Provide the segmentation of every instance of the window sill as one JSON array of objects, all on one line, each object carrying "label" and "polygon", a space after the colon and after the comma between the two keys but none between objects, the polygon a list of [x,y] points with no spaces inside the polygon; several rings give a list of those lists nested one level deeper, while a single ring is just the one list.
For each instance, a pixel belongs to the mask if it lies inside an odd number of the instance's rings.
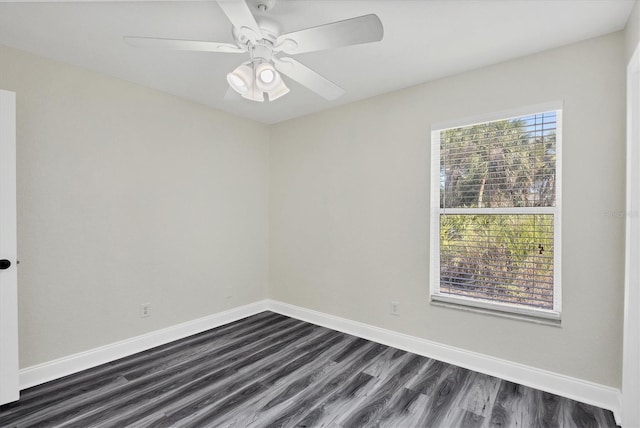
[{"label": "window sill", "polygon": [[522,313],[516,312],[519,308],[512,309],[510,308],[483,307],[483,303],[474,301],[467,302],[463,299],[444,296],[431,295],[430,305],[441,307],[483,314],[510,319],[557,327],[561,327],[561,319],[559,314],[545,312],[538,314],[533,311],[525,309]]}]

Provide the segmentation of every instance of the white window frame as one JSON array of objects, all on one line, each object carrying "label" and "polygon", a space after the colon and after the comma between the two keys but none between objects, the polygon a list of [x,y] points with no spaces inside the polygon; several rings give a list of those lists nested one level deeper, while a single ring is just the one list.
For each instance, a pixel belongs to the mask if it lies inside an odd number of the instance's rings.
[{"label": "white window frame", "polygon": [[[430,240],[430,302],[456,306],[498,314],[513,314],[527,318],[540,318],[559,322],[561,318],[561,260],[562,248],[561,244],[562,164],[562,121],[563,101],[552,102],[503,111],[467,118],[431,124],[431,157]],[[440,294],[440,216],[443,211],[440,207],[440,132],[449,129],[476,125],[495,121],[506,120],[555,110],[557,119],[556,130],[556,196],[555,207],[528,207],[525,213],[522,208],[481,208],[455,209],[455,214],[554,214],[554,257],[553,294],[554,305],[552,310],[491,301],[478,298]]]}]

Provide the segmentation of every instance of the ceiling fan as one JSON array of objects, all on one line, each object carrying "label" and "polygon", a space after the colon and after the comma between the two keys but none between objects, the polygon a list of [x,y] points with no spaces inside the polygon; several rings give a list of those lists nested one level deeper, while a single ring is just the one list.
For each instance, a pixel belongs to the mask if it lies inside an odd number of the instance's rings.
[{"label": "ceiling fan", "polygon": [[[283,34],[280,34],[279,27],[275,21],[261,17],[256,20],[246,0],[216,0],[223,12],[231,22],[234,43],[125,36],[124,40],[132,46],[149,48],[226,53],[249,53],[249,61],[245,61],[227,75],[227,80],[231,88],[247,99],[260,102],[264,101],[266,93],[270,102],[276,100],[290,91],[282,79],[281,74],[299,83],[328,100],[333,100],[345,93],[343,89],[293,58],[284,55],[292,55],[317,51],[339,47],[379,41],[383,38],[383,25],[375,13]],[[260,13],[272,10],[276,0],[248,0]]]}]

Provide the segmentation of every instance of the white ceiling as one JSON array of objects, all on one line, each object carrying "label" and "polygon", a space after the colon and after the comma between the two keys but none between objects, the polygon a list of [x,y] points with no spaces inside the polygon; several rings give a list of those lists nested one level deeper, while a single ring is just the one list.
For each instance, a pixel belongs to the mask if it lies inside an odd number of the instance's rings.
[{"label": "white ceiling", "polygon": [[7,2],[0,0],[0,43],[163,91],[241,116],[267,123],[274,123],[472,69],[583,40],[623,29],[633,6],[633,0],[385,0],[279,0],[269,14],[281,24],[283,33],[371,13],[378,14],[384,26],[384,37],[381,42],[297,55],[297,59],[345,89],[347,93],[336,101],[327,101],[294,82],[286,80],[292,92],[271,103],[258,103],[242,99],[224,100],[227,89],[225,75],[246,59],[246,54],[232,54],[147,50],[128,46],[121,38],[126,35],[233,42],[230,24],[215,1],[113,2]]}]

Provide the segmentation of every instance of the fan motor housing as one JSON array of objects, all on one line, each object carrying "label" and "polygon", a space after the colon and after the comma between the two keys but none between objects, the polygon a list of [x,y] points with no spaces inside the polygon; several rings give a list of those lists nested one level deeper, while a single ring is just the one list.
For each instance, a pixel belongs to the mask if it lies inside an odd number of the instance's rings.
[{"label": "fan motor housing", "polygon": [[252,60],[260,60],[264,62],[268,62],[271,61],[273,54],[271,45],[270,47],[262,43],[257,43],[257,44],[249,46],[249,48]]},{"label": "fan motor housing", "polygon": [[[272,47],[280,33],[280,27],[278,23],[268,18],[261,17],[256,20],[262,34],[262,39],[256,40],[255,44],[269,43]],[[255,38],[255,33],[251,30],[247,28],[237,29],[236,27],[232,27],[232,35],[239,47],[247,47]]]}]

